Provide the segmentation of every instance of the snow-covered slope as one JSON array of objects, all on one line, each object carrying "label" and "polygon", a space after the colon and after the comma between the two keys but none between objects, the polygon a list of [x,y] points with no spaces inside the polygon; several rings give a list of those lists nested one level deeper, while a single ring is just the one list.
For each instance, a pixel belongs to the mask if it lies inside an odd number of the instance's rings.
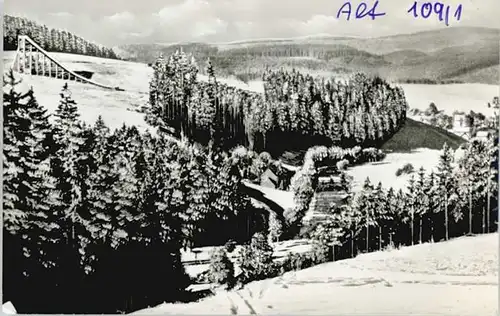
[{"label": "snow-covered slope", "polygon": [[324,264],[305,270],[287,273],[281,277],[248,284],[244,289],[234,292],[221,292],[214,296],[195,303],[185,304],[166,304],[136,312],[138,314],[172,315],[177,314],[259,314],[280,315],[278,314],[317,315],[453,315],[488,316],[498,314],[498,233],[479,236],[460,238],[446,242],[425,244],[394,250],[389,250],[362,255],[353,259]]}]

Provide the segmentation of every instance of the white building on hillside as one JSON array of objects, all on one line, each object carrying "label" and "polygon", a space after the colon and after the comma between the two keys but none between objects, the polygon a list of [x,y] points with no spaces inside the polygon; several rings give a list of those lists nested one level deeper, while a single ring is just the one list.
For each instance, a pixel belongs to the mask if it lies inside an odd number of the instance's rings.
[{"label": "white building on hillside", "polygon": [[466,114],[462,113],[458,113],[453,115],[453,127],[451,131],[455,134],[465,139],[469,139],[471,137],[472,127],[468,118],[467,118]]},{"label": "white building on hillside", "polygon": [[495,128],[482,128],[475,133],[475,138],[479,140],[485,141],[493,137],[498,133],[498,130]]}]

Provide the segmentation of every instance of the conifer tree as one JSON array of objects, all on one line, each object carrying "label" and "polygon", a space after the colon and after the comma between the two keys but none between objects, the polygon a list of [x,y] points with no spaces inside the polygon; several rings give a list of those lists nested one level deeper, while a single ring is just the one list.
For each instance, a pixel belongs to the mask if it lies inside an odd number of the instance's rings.
[{"label": "conifer tree", "polygon": [[325,132],[324,115],[322,107],[322,104],[318,101],[316,101],[312,103],[311,112],[311,116],[313,124],[313,130],[316,135],[321,135]]},{"label": "conifer tree", "polygon": [[442,152],[438,165],[436,174],[438,181],[439,186],[440,204],[440,210],[444,215],[444,225],[445,235],[444,233],[445,240],[449,240],[449,201],[454,185],[453,183],[452,170],[453,154],[452,156],[451,148],[445,143],[443,147]]},{"label": "conifer tree", "polygon": [[[5,236],[4,249],[8,259],[4,261],[4,276],[8,276],[5,280],[5,291],[15,299],[22,299],[17,295],[26,295],[31,290],[33,294],[39,290],[33,286],[29,289],[24,288],[30,284],[25,282],[45,283],[47,292],[55,296],[54,289],[57,278],[41,279],[47,278],[46,273],[51,271],[53,276],[58,271],[54,267],[58,265],[58,259],[61,248],[59,248],[62,232],[59,225],[60,221],[54,210],[58,207],[59,203],[58,195],[54,187],[54,180],[49,174],[50,166],[49,160],[51,127],[46,110],[38,104],[31,89],[26,93],[20,93],[17,88],[19,81],[15,79],[14,75],[11,70],[4,77],[4,170],[3,205]],[[32,306],[37,305],[36,298],[30,297]],[[23,289],[23,293],[19,293],[16,288]]]},{"label": "conifer tree", "polygon": [[376,224],[378,227],[378,240],[379,250],[382,250],[383,244],[383,238],[384,228],[388,227],[387,223],[391,220],[390,211],[387,207],[387,199],[386,194],[383,189],[381,181],[379,182],[374,192],[375,205],[374,206],[374,212]]},{"label": "conifer tree", "polygon": [[242,278],[244,282],[266,278],[271,276],[273,265],[273,258],[272,260],[273,251],[272,247],[268,243],[264,234],[260,233],[255,233],[252,237],[250,245],[246,246],[241,249],[238,261],[241,270]]},{"label": "conifer tree", "polygon": [[498,205],[498,158],[498,137],[492,137],[487,143],[487,151],[486,149],[487,162],[485,162],[485,169],[486,185],[485,189],[486,201],[486,209],[485,220],[486,232],[489,233],[491,228],[491,217],[492,201],[496,201]]},{"label": "conifer tree", "polygon": [[357,197],[355,201],[355,206],[361,214],[361,225],[365,230],[365,251],[368,252],[370,251],[370,227],[375,226],[376,224],[374,216],[375,206],[374,192],[374,188],[368,177],[364,182],[363,189]]},{"label": "conifer tree", "polygon": [[84,245],[81,238],[88,238],[86,229],[89,216],[88,211],[88,189],[87,182],[89,175],[89,160],[88,154],[89,139],[85,136],[86,132],[81,123],[78,119],[79,115],[76,103],[71,97],[71,93],[68,88],[67,84],[65,84],[61,93],[61,98],[60,103],[54,115],[55,119],[54,125],[55,131],[54,139],[56,152],[51,162],[52,168],[52,173],[56,179],[56,187],[61,195],[62,204],[61,208],[62,226],[66,232],[66,238],[67,244],[71,246],[74,251],[83,251]]},{"label": "conifer tree", "polygon": [[241,211],[251,209],[251,204],[249,198],[242,192],[241,188],[243,180],[233,167],[228,157],[224,154],[212,153],[213,157],[209,159],[210,164],[214,166],[208,170],[208,182],[210,194],[209,197],[209,204],[214,212],[217,216],[221,227],[223,224],[228,232],[225,238],[229,239],[232,236],[238,236],[243,237],[240,231],[229,223],[233,223],[245,213]]},{"label": "conifer tree", "polygon": [[397,223],[399,219],[397,215],[398,213],[398,208],[396,196],[394,190],[391,186],[387,191],[385,199],[385,203],[384,207],[385,211],[385,218],[384,222],[387,232],[389,239],[389,245],[393,244],[393,238],[397,228]]},{"label": "conifer tree", "polygon": [[[207,175],[202,172],[203,165],[201,162],[202,157],[189,148],[178,148],[180,149],[177,157],[173,156],[169,158],[177,161],[172,166],[171,178],[177,183],[177,188],[180,192],[178,200],[175,204],[177,208],[182,225],[183,246],[191,248],[193,244],[195,244],[200,233],[205,232],[206,228],[204,224],[207,216],[210,205],[208,204],[209,196],[209,187]],[[215,214],[210,214],[215,217]]]},{"label": "conifer tree", "polygon": [[116,192],[113,192],[114,185],[119,185],[119,171],[117,162],[118,158],[118,154],[115,148],[118,141],[116,135],[109,135],[107,128],[100,117],[94,126],[93,130],[95,134],[95,146],[91,153],[96,163],[96,168],[89,174],[89,181],[90,185],[87,196],[88,202],[88,211],[90,216],[87,228],[91,235],[93,241],[110,247],[115,241],[113,238],[113,231],[117,228],[113,223],[118,214],[114,210],[114,201]]},{"label": "conifer tree", "polygon": [[482,226],[485,226],[484,214],[479,214],[482,216],[475,216],[474,211],[484,208],[484,195],[485,189],[488,185],[488,172],[490,168],[490,155],[487,142],[485,142],[473,139],[466,145],[465,154],[458,163],[457,177],[459,184],[459,190],[463,195],[467,196],[467,203],[463,203],[468,210],[468,233],[470,234],[474,233],[473,218],[481,219]]},{"label": "conifer tree", "polygon": [[440,196],[438,195],[439,189],[434,171],[432,171],[428,176],[425,182],[424,191],[426,195],[426,199],[424,200],[427,211],[427,225],[429,232],[428,236],[431,241],[435,241],[436,220],[436,215],[439,210],[439,206]]},{"label": "conifer tree", "polygon": [[326,249],[322,252],[327,253],[331,251],[333,258],[327,258],[334,262],[335,259],[335,246],[340,246],[342,243],[342,238],[345,234],[343,225],[343,223],[337,219],[341,219],[340,212],[335,212],[333,217],[326,220],[318,225],[315,229],[312,234],[312,238],[315,243],[321,248]]},{"label": "conifer tree", "polygon": [[429,201],[428,203],[429,196],[426,187],[425,170],[422,166],[418,171],[417,178],[415,185],[415,193],[416,197],[414,205],[415,211],[416,216],[417,214],[418,220],[417,219],[418,227],[418,239],[420,244],[422,243],[423,235],[422,237],[423,231],[423,227],[424,219],[428,211]]},{"label": "conifer tree", "polygon": [[[154,283],[158,285],[162,284],[170,284],[161,291],[150,289],[145,291],[148,295],[163,297],[170,291],[175,295],[185,289],[187,280],[185,272],[180,260],[180,249],[182,245],[182,235],[181,231],[182,225],[175,202],[175,179],[170,176],[169,166],[163,163],[165,157],[158,148],[154,157],[152,162],[150,171],[145,179],[145,187],[142,198],[141,211],[145,216],[139,231],[144,249],[144,256],[153,260],[156,257],[158,261],[153,263],[153,269],[149,271],[143,271],[145,279],[141,282],[149,282],[153,279],[155,274],[158,274]],[[148,261],[148,266],[152,263]],[[143,287],[147,283],[142,283]],[[143,267],[147,270],[146,266]]]},{"label": "conifer tree", "polygon": [[4,106],[3,110],[4,124],[4,131],[3,172],[3,206],[4,226],[7,231],[15,234],[21,227],[26,215],[25,211],[26,207],[25,195],[20,197],[21,192],[26,192],[28,188],[22,189],[23,184],[21,174],[26,174],[29,172],[23,168],[23,157],[28,156],[29,149],[25,141],[29,136],[29,127],[31,123],[27,110],[22,105],[22,100],[30,97],[21,94],[16,90],[16,86],[21,82],[14,77],[13,70],[4,75],[3,82],[4,91],[3,98]]},{"label": "conifer tree", "polygon": [[472,223],[473,219],[472,208],[474,187],[475,183],[478,179],[474,177],[474,172],[477,167],[474,162],[474,161],[479,153],[474,150],[475,148],[469,144],[468,148],[465,150],[466,154],[459,163],[458,176],[458,186],[459,192],[461,197],[465,197],[465,201],[460,204],[467,208],[468,229],[468,233],[471,234],[473,233],[473,227]]},{"label": "conifer tree", "polygon": [[410,222],[409,220],[410,232],[410,237],[411,235],[410,244],[414,245],[415,236],[414,232],[415,226],[415,212],[417,207],[418,209],[418,198],[416,182],[413,174],[412,176],[411,174],[408,184],[406,197],[407,201],[407,205],[409,208]]},{"label": "conifer tree", "polygon": [[143,149],[139,139],[141,135],[132,133],[127,136],[127,140],[123,142],[124,148],[119,154],[114,157],[110,174],[116,178],[116,182],[110,182],[111,186],[111,195],[112,201],[111,206],[113,221],[112,225],[113,229],[112,235],[113,239],[113,247],[117,247],[121,244],[125,244],[136,231],[137,224],[141,223],[142,219],[142,215],[139,211],[139,202],[141,180],[138,176],[137,171],[140,167],[135,164],[142,162],[137,159]]},{"label": "conifer tree", "polygon": [[408,245],[412,243],[409,240],[410,231],[411,215],[410,204],[406,194],[400,189],[396,192],[395,202],[395,206],[399,211],[397,214],[398,232],[397,237],[397,245],[403,245],[401,244]]},{"label": "conifer tree", "polygon": [[24,95],[15,90],[18,83],[11,70],[4,78],[4,211],[6,227],[8,231],[11,223],[16,226],[21,224],[20,220],[29,212],[49,212],[51,207],[57,202],[52,189],[53,179],[48,176],[49,166],[49,156],[51,152],[52,128],[48,120],[47,110],[42,107],[37,103],[32,88]]},{"label": "conifer tree", "polygon": [[279,240],[280,236],[282,233],[282,229],[283,229],[282,225],[280,221],[277,217],[276,213],[271,211],[269,217],[269,219],[268,240],[270,244],[275,242]]},{"label": "conifer tree", "polygon": [[358,235],[360,227],[361,218],[363,215],[359,211],[355,204],[351,203],[353,199],[350,196],[349,201],[341,210],[341,217],[344,224],[343,226],[346,227],[347,233],[348,234],[346,238],[349,244],[351,258],[354,258],[357,252],[357,242],[356,238]]},{"label": "conifer tree", "polygon": [[234,266],[228,257],[226,250],[223,248],[217,248],[213,250],[210,258],[209,273],[209,278],[210,282],[222,286],[226,288],[231,288],[234,284]]}]

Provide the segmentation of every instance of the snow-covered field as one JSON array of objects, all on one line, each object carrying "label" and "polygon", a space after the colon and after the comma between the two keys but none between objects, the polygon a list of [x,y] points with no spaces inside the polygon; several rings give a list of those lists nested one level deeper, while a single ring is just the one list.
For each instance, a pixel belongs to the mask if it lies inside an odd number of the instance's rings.
[{"label": "snow-covered field", "polygon": [[165,315],[182,314],[265,314],[368,315],[460,315],[489,316],[498,314],[498,233],[485,235],[459,238],[451,241],[434,244],[430,243],[394,250],[389,250],[361,255],[356,258],[321,265],[301,271],[287,273],[281,277],[250,283],[243,290],[228,292],[220,292],[216,295],[196,303],[184,304],[166,304],[136,312],[136,314],[161,314]]},{"label": "snow-covered field", "polygon": [[[431,102],[435,103],[439,110],[443,110],[446,114],[450,115],[455,111],[470,112],[468,111],[480,112],[487,116],[493,115],[493,109],[487,107],[488,102],[492,102],[493,97],[500,95],[500,89],[498,85],[478,84],[459,84],[437,85],[411,84],[397,84],[403,88],[410,108],[416,108],[422,110],[426,110]],[[245,89],[263,93],[263,81],[250,81]]]},{"label": "snow-covered field", "polygon": [[411,176],[407,174],[396,177],[396,171],[407,163],[411,163],[414,167],[415,171],[414,177],[420,167],[424,167],[426,174],[430,172],[437,166],[439,159],[440,151],[422,148],[409,153],[388,153],[385,159],[379,162],[369,163],[351,168],[347,171],[353,178],[353,186],[352,190],[356,192],[361,190],[365,180],[368,177],[373,185],[377,185],[380,181],[384,188],[393,187],[395,190],[402,189],[406,186]]},{"label": "snow-covered field", "polygon": [[410,107],[422,110],[427,109],[430,103],[433,101],[439,110],[443,110],[446,114],[450,115],[455,111],[460,111],[467,112],[472,111],[482,113],[487,116],[493,115],[493,109],[487,107],[487,103],[492,101],[494,96],[499,96],[500,90],[498,85],[476,84],[460,84],[438,85],[404,84],[401,84],[404,90],[406,98]]}]

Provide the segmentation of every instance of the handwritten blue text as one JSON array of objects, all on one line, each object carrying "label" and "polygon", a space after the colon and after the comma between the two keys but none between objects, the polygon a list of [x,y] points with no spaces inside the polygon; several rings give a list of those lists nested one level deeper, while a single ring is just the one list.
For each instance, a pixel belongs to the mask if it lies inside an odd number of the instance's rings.
[{"label": "handwritten blue text", "polygon": [[[428,19],[432,17],[436,18],[447,26],[450,24],[450,19],[456,20],[457,22],[461,20],[463,9],[462,3],[453,8],[451,6],[439,1],[427,2],[422,2],[414,1],[410,8],[406,11],[416,19]],[[361,1],[358,3],[351,2],[351,0],[347,0],[339,9],[337,12],[337,19],[345,18],[347,22],[353,19],[364,19],[368,17],[374,20],[378,17],[385,16],[387,12],[383,12],[378,8],[379,0],[376,0],[371,4]]]},{"label": "handwritten blue text", "polygon": [[[415,1],[411,7],[407,12],[411,14],[416,18],[421,18],[426,19],[430,17],[434,14],[440,21],[444,21],[445,25],[448,26],[449,24],[451,7],[440,2],[426,2],[421,4]],[[455,9],[453,17],[457,20],[455,21],[460,21],[462,14],[463,8],[461,4]]]},{"label": "handwritten blue text", "polygon": [[[377,12],[377,7],[380,1],[376,0],[371,8],[364,2],[360,2],[357,6],[354,15],[355,19],[362,19],[368,16],[373,20],[379,16],[383,16],[387,13],[383,12]],[[337,20],[344,14],[347,21],[349,21],[353,12],[353,8],[351,3],[348,1],[344,3],[337,13]]]}]

